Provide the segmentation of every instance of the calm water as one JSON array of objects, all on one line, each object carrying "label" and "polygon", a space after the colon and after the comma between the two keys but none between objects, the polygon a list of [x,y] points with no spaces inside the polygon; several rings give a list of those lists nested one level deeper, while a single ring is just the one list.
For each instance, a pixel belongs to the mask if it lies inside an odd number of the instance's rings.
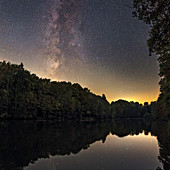
[{"label": "calm water", "polygon": [[30,121],[12,121],[0,122],[0,131],[1,135],[0,146],[0,170],[84,170],[128,170],[155,170],[159,168],[164,169],[170,169],[170,123],[166,122],[154,122],[131,120],[116,120],[118,121],[90,122],[62,122],[62,123],[47,121],[42,122]]}]

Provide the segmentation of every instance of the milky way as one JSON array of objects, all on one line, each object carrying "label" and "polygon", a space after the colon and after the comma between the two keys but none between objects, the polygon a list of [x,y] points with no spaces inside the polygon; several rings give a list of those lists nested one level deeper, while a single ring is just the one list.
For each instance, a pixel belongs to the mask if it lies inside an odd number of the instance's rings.
[{"label": "milky way", "polygon": [[[82,47],[80,49],[81,43],[81,35],[79,29],[81,25],[81,17],[80,12],[81,4],[81,0],[77,1],[78,0],[50,0],[49,3],[48,15],[47,20],[47,26],[45,34],[45,55],[48,59],[47,65],[50,66],[50,71],[48,70],[50,74],[54,74],[59,70],[63,72],[66,68],[71,67],[69,66],[73,64],[72,62],[74,61],[74,63],[81,59],[81,55]],[[71,59],[74,58],[74,60]]]},{"label": "milky way", "polygon": [[23,62],[25,68],[41,77],[48,78],[59,81],[68,81],[78,83],[84,87],[88,87],[93,92],[100,95],[104,93],[109,101],[120,99],[125,99],[137,101],[149,101],[157,99],[159,78],[158,75],[158,66],[156,57],[149,57],[147,42],[149,28],[143,23],[132,17],[132,9],[127,6],[132,6],[132,0],[0,0],[0,60],[4,60],[19,64]]}]

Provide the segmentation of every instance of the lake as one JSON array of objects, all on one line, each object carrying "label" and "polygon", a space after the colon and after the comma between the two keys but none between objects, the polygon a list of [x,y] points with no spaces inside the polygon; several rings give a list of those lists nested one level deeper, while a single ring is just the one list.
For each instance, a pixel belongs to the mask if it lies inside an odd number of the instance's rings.
[{"label": "lake", "polygon": [[155,122],[140,120],[108,120],[106,121],[77,122],[69,121],[64,122],[50,121],[0,121],[0,128],[1,138],[0,143],[0,169],[3,170],[120,170],[143,170],[170,169],[170,122]]}]

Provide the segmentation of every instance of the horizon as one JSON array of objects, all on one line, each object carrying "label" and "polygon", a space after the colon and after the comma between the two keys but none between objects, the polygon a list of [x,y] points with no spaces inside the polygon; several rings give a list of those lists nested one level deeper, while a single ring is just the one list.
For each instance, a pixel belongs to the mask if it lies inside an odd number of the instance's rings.
[{"label": "horizon", "polygon": [[105,94],[109,102],[118,100],[120,99],[142,103],[147,102],[156,101],[159,94],[159,87],[158,83],[160,79],[158,73],[159,69],[156,55],[150,56],[147,45],[147,40],[149,36],[149,27],[137,19],[132,17],[132,9],[128,7],[132,5],[132,0],[124,0],[120,2],[119,0],[107,2],[103,0],[99,2],[95,0],[92,2],[89,0],[81,0],[78,2],[74,0],[70,7],[65,0],[59,5],[57,0],[49,0],[25,1],[20,2],[13,0],[12,2],[4,1],[0,2],[1,25],[0,30],[0,61],[4,60],[17,64],[24,63],[25,68],[40,77],[58,81],[63,81],[77,83],[84,87],[88,88],[97,95]]},{"label": "horizon", "polygon": [[[114,102],[121,100],[131,102],[135,102],[133,103],[138,102],[140,104],[144,105],[145,102],[148,102],[148,104],[151,104],[151,102],[154,102],[157,100],[153,101],[150,101],[150,102],[146,101],[140,102],[136,100],[129,99],[121,98],[114,100],[108,100],[106,95],[106,100],[109,102],[110,105],[113,101]],[[90,91],[92,93],[96,95],[101,97],[103,94],[105,95],[104,93],[100,94],[97,94],[92,91],[87,87],[83,86],[80,84],[76,82],[72,83],[74,82],[64,81],[59,81],[50,79],[49,78],[50,82],[55,82],[60,83],[64,82],[67,83],[71,83],[72,85],[75,84],[79,84],[84,90],[84,88],[88,88]],[[33,73],[29,70],[28,70],[25,68],[24,68],[25,70],[29,71],[31,75],[34,74],[39,78],[45,79],[49,79],[45,77],[40,77],[34,73]],[[6,63],[9,61],[2,60],[4,61],[0,61],[1,62],[6,62]],[[14,64],[16,63],[11,63],[9,62],[10,64]],[[24,63],[22,63],[23,65],[24,66]]]}]

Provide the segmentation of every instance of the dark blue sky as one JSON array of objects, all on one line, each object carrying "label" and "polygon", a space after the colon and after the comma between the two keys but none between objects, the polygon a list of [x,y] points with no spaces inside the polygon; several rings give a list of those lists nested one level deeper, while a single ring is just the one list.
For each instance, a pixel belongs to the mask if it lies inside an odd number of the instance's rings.
[{"label": "dark blue sky", "polygon": [[109,100],[116,100],[120,98],[129,100],[140,101],[140,102],[147,101],[156,100],[158,93],[158,69],[157,58],[148,54],[147,42],[149,27],[143,23],[132,17],[132,9],[127,6],[132,6],[132,0],[83,0],[76,2],[76,0],[63,0],[59,2],[58,0],[0,0],[0,60],[6,60],[15,63],[23,62],[26,68],[39,75],[39,76],[51,78],[57,80],[71,81],[80,83],[83,87],[86,86],[94,93],[99,94],[105,93]]}]

